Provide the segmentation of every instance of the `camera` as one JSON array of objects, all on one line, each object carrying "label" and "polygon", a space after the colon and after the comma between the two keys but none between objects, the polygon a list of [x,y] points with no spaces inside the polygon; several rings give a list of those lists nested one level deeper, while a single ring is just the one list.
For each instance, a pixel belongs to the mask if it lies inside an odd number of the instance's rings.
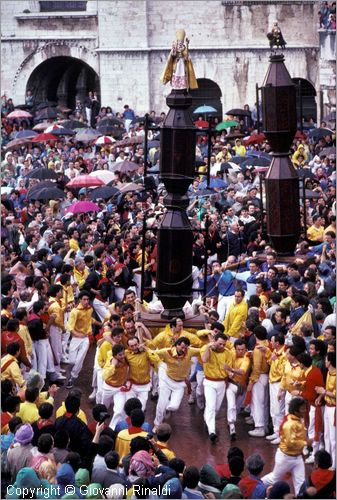
[{"label": "camera", "polygon": [[148,433],[145,438],[145,439],[149,441],[153,439],[154,435],[152,433]]},{"label": "camera", "polygon": [[102,423],[109,418],[110,418],[110,417],[109,413],[105,412],[100,412],[99,417],[99,421],[100,425]]}]

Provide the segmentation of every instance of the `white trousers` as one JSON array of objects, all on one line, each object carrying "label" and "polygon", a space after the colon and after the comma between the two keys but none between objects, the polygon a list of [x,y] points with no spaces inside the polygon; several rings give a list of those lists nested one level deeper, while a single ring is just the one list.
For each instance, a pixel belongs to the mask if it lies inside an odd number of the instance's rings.
[{"label": "white trousers", "polygon": [[142,405],[142,410],[145,411],[148,398],[149,392],[151,388],[151,384],[150,382],[147,384],[141,385],[132,383],[132,386],[128,398],[135,397],[139,399],[141,401]]},{"label": "white trousers", "polygon": [[268,424],[269,413],[268,404],[268,374],[261,374],[258,379],[253,385],[252,391],[251,410],[251,415],[254,421],[255,428],[267,428]]},{"label": "white trousers", "polygon": [[325,450],[331,455],[332,459],[332,467],[335,468],[336,466],[336,430],[335,415],[336,407],[325,406],[324,413],[324,438]]},{"label": "white trousers", "polygon": [[287,391],[286,390],[285,399],[285,414],[286,416],[289,412],[289,406],[290,402],[293,398],[293,396]]},{"label": "white trousers", "polygon": [[109,425],[110,428],[115,429],[117,423],[125,417],[124,406],[127,399],[129,399],[129,393],[123,392],[120,389],[120,387],[113,387],[103,382],[103,387],[102,402],[108,409],[113,401],[114,406],[113,413],[113,417]]},{"label": "white trousers", "polygon": [[165,411],[177,411],[179,408],[184,394],[185,386],[186,386],[185,381],[175,381],[167,376],[166,372],[161,371],[159,375],[159,396],[157,404],[156,413],[154,424],[157,426],[163,422],[165,415]]},{"label": "white trousers", "polygon": [[50,330],[50,338],[49,336],[51,346],[55,361],[55,371],[60,374],[60,361],[62,357],[63,350],[62,341],[62,329],[54,325],[51,325]]},{"label": "white trousers", "polygon": [[55,374],[55,368],[53,356],[51,349],[50,344],[48,339],[42,339],[44,340],[33,341],[33,350],[34,354],[33,359],[33,369],[39,372],[41,376],[45,379],[47,371]]},{"label": "white trousers", "polygon": [[101,322],[104,320],[108,313],[109,312],[105,304],[101,301],[97,299],[94,299],[93,302],[93,307]]},{"label": "white trousers", "polygon": [[226,391],[226,386],[224,380],[219,381],[215,381],[209,380],[205,377],[204,382],[205,406],[204,415],[204,419],[208,429],[209,434],[215,433],[216,428],[215,421],[216,415],[220,408],[224,398]]},{"label": "white trousers", "polygon": [[80,338],[76,337],[72,337],[69,347],[69,364],[73,365],[71,372],[71,377],[77,379],[82,368],[84,361],[89,348],[89,337]]},{"label": "white trousers", "polygon": [[245,398],[246,392],[244,391],[241,395],[237,396],[238,390],[238,386],[230,382],[227,387],[226,393],[227,405],[227,418],[228,424],[235,424],[237,417],[237,411],[240,410],[241,406],[243,403]]},{"label": "white trousers", "polygon": [[219,321],[221,322],[224,320],[227,310],[229,306],[233,301],[233,295],[229,296],[225,296],[219,295],[217,309],[217,311],[219,315]]},{"label": "white trousers", "polygon": [[289,472],[291,473],[294,486],[296,497],[305,479],[305,468],[304,461],[302,455],[295,456],[291,456],[287,455],[278,449],[275,456],[275,463],[273,471],[262,478],[262,480],[266,487],[273,485],[277,481],[283,480],[284,476]]},{"label": "white trousers", "polygon": [[312,439],[313,441],[312,445],[313,449],[313,453],[317,453],[315,452],[318,451],[319,447],[320,439],[317,441],[314,440],[315,436],[315,419],[316,421],[315,414],[315,407],[311,405],[310,406],[309,416],[309,420],[308,431],[307,429],[309,439]]},{"label": "white trousers", "polygon": [[280,382],[269,383],[270,408],[270,413],[272,420],[274,433],[279,437],[279,429],[284,417],[285,413],[285,402],[284,397],[280,400],[278,400],[278,394],[279,390]]}]

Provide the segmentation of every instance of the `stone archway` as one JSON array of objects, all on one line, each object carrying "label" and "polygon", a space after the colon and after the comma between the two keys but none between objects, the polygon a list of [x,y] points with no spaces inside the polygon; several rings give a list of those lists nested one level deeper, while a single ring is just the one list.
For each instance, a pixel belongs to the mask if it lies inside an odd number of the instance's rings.
[{"label": "stone archway", "polygon": [[221,122],[223,114],[221,98],[222,94],[220,87],[213,81],[209,79],[201,78],[196,81],[198,81],[199,89],[194,89],[189,91],[192,97],[192,104],[191,108],[192,112],[200,106],[205,105],[211,106],[215,108],[217,112],[212,115],[218,117]]},{"label": "stone archway", "polygon": [[76,99],[83,100],[90,90],[94,90],[99,94],[100,93],[99,78],[96,72],[87,64],[81,60],[74,57],[66,56],[56,56],[45,60],[34,69],[29,78],[26,85],[26,90],[30,89],[33,93],[35,102],[47,101],[55,101],[72,109],[74,108]]},{"label": "stone archway", "polygon": [[302,100],[302,116],[306,122],[311,116],[316,123],[317,118],[317,114],[316,91],[314,87],[310,81],[302,78],[296,78],[296,77],[291,79],[296,86],[296,101],[298,121],[300,120],[300,113],[301,105],[300,101]]}]

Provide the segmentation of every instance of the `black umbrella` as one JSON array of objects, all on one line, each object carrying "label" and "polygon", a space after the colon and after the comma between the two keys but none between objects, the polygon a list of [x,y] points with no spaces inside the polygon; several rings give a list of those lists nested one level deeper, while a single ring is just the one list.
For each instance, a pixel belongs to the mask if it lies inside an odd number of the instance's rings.
[{"label": "black umbrella", "polygon": [[251,112],[243,109],[235,108],[234,109],[230,109],[230,110],[226,112],[226,115],[243,116],[250,116],[251,114]]},{"label": "black umbrella", "polygon": [[124,128],[115,127],[110,125],[101,125],[103,126],[98,125],[97,128],[98,131],[103,135],[107,135],[111,136],[115,138],[120,138],[126,131],[126,129]]},{"label": "black umbrella", "polygon": [[310,130],[309,135],[311,137],[316,140],[318,140],[326,136],[331,136],[333,132],[332,130],[325,128],[316,128],[318,129],[314,129]]},{"label": "black umbrella", "polygon": [[247,158],[244,162],[241,163],[241,167],[246,167],[251,166],[262,167],[269,166],[271,162],[271,158],[270,160],[266,158],[262,157],[249,157],[251,158]]},{"label": "black umbrella", "polygon": [[197,157],[195,162],[195,166],[197,167],[204,166],[206,165],[205,161],[201,158]]},{"label": "black umbrella", "polygon": [[37,191],[42,188],[52,188],[59,187],[56,182],[54,182],[50,180],[45,180],[47,181],[43,181],[36,184],[31,187],[30,188],[27,193],[27,197],[31,195],[33,192]]},{"label": "black umbrella", "polygon": [[40,188],[26,194],[28,199],[39,200],[47,200],[63,198],[65,197],[65,193],[62,190],[55,186],[56,187],[43,187],[37,186]]},{"label": "black umbrella", "polygon": [[105,200],[115,196],[121,192],[115,187],[111,186],[106,185],[108,186],[105,186],[99,187],[90,192],[90,198],[93,200],[101,199]]},{"label": "black umbrella", "polygon": [[35,118],[37,120],[53,119],[57,118],[57,112],[55,108],[49,107],[47,107],[36,113]]},{"label": "black umbrella", "polygon": [[53,170],[43,167],[32,170],[31,173],[30,171],[26,177],[30,179],[46,180],[49,179],[58,179],[58,176]]},{"label": "black umbrella", "polygon": [[35,108],[35,110],[41,110],[50,107],[55,107],[57,106],[57,102],[53,101],[43,101],[34,106]]},{"label": "black umbrella", "polygon": [[87,126],[86,124],[78,120],[70,119],[66,120],[61,120],[56,123],[60,125],[61,125],[65,128],[75,130],[73,129],[80,128],[86,128]]},{"label": "black umbrella", "polygon": [[110,117],[106,116],[97,122],[97,126],[103,126],[101,125],[108,126],[106,125],[117,126],[122,125],[124,128],[124,121],[120,119],[114,117]]},{"label": "black umbrella", "polygon": [[76,133],[75,131],[69,128],[65,128],[63,125],[62,128],[54,128],[51,132],[52,134],[57,136],[70,135],[75,135]]},{"label": "black umbrella", "polygon": [[[328,147],[323,149],[319,154],[320,157],[334,155],[336,155],[336,149],[333,145],[333,147]],[[17,136],[16,137],[17,139]]]}]

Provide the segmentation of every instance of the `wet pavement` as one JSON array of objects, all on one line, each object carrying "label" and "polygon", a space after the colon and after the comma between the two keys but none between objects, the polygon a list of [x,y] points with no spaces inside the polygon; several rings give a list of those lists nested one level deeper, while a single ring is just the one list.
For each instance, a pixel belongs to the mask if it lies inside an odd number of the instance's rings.
[{"label": "wet pavement", "polygon": [[[245,424],[244,417],[240,416],[237,425],[237,441],[230,443],[226,420],[226,407],[224,402],[217,418],[217,433],[219,438],[217,444],[212,444],[205,429],[202,412],[194,405],[188,405],[187,391],[179,410],[166,421],[172,426],[173,433],[170,442],[170,448],[175,452],[177,457],[181,458],[189,465],[200,467],[206,463],[213,465],[227,462],[226,456],[229,448],[233,445],[240,447],[244,452],[246,458],[253,453],[260,453],[266,463],[264,471],[266,473],[272,470],[277,446],[269,444],[265,438],[253,438],[248,435],[248,431],[253,427]],[[76,385],[83,391],[81,407],[87,415],[89,423],[93,420],[91,414],[94,403],[89,402],[88,397],[92,390],[91,383],[95,349],[91,346]],[[153,424],[156,402],[149,399],[146,412],[146,420]],[[63,386],[57,393],[55,407],[59,407],[60,403],[66,396],[68,392]]]}]

